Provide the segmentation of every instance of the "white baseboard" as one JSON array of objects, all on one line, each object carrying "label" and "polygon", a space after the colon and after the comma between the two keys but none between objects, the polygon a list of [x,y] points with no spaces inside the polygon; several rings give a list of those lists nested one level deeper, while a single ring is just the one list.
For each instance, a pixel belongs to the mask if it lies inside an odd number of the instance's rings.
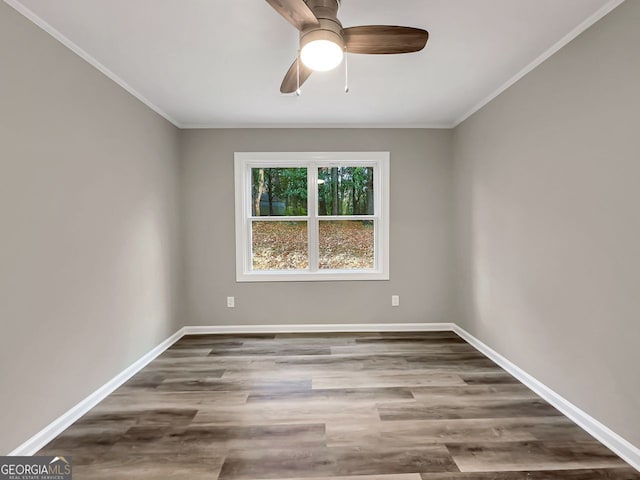
[{"label": "white baseboard", "polygon": [[14,456],[29,456],[33,455],[56,437],[128,380],[183,336],[183,329],[180,329],[128,367],[44,428],[7,455]]},{"label": "white baseboard", "polygon": [[304,325],[300,324],[282,325],[238,325],[204,326],[187,326],[183,328],[185,334],[227,334],[260,333],[320,333],[343,332],[381,332],[404,331],[453,331],[454,324],[450,323],[374,323],[372,324],[312,324]]},{"label": "white baseboard", "polygon": [[636,469],[640,471],[640,449],[623,438],[535,378],[457,325],[453,323],[453,331],[482,353],[516,378],[598,440]]},{"label": "white baseboard", "polygon": [[14,450],[8,455],[32,455],[48,443],[168,348],[185,335],[211,334],[276,333],[371,332],[414,331],[453,331],[548,402],[635,468],[640,471],[640,449],[629,442],[558,394],[469,333],[454,323],[415,323],[387,324],[327,324],[305,325],[233,325],[211,326],[185,326],[171,336],[42,430]]}]

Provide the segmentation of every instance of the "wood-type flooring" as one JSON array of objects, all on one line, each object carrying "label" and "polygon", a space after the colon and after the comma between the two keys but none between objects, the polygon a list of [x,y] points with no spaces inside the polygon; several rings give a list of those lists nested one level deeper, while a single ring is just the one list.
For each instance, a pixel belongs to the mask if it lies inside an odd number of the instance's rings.
[{"label": "wood-type flooring", "polygon": [[640,480],[640,474],[509,374],[452,332],[403,333],[211,335],[185,336],[40,451],[40,455],[64,455],[73,457],[73,479],[113,479],[264,480],[268,479],[359,480],[585,480],[589,479]]}]

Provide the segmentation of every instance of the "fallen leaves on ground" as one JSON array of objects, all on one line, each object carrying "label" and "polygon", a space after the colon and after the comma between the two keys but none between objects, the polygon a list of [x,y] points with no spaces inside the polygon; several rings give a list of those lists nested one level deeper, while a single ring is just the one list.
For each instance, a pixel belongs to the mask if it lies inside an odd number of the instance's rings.
[{"label": "fallen leaves on ground", "polygon": [[324,269],[373,269],[374,257],[374,230],[372,225],[361,221],[321,221],[319,225],[320,243],[319,268]]},{"label": "fallen leaves on ground", "polygon": [[[308,263],[307,222],[264,222],[258,221],[253,223],[253,270],[284,270],[307,269]],[[319,228],[320,237],[319,254],[319,268],[324,269],[372,269],[374,265],[374,228],[370,222],[354,221],[321,221]]]},{"label": "fallen leaves on ground", "polygon": [[308,267],[307,222],[254,222],[252,234],[253,250],[253,270],[281,270],[304,269]]}]

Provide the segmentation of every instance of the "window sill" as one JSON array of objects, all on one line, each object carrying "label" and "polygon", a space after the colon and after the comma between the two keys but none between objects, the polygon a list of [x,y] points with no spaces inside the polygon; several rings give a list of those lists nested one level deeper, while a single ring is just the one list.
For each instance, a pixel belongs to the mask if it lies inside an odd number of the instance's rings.
[{"label": "window sill", "polygon": [[298,282],[321,281],[382,281],[389,280],[389,274],[384,272],[376,271],[360,271],[354,270],[347,273],[333,270],[329,270],[321,272],[305,273],[290,271],[284,271],[256,272],[237,274],[236,282]]}]

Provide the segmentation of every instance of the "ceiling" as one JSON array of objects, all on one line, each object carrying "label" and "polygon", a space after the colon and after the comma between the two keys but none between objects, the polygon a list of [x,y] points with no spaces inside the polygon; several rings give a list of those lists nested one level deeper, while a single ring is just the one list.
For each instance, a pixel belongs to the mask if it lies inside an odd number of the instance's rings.
[{"label": "ceiling", "polygon": [[298,32],[262,0],[4,0],[179,127],[254,127],[307,126],[450,127],[459,123],[623,1],[619,0],[343,0],[339,16],[345,27],[364,24],[408,25],[428,29],[431,39],[423,52],[390,56],[349,55],[349,94],[344,94],[344,68],[325,73],[314,73],[304,86],[300,97],[279,94],[281,80],[297,54]]}]

